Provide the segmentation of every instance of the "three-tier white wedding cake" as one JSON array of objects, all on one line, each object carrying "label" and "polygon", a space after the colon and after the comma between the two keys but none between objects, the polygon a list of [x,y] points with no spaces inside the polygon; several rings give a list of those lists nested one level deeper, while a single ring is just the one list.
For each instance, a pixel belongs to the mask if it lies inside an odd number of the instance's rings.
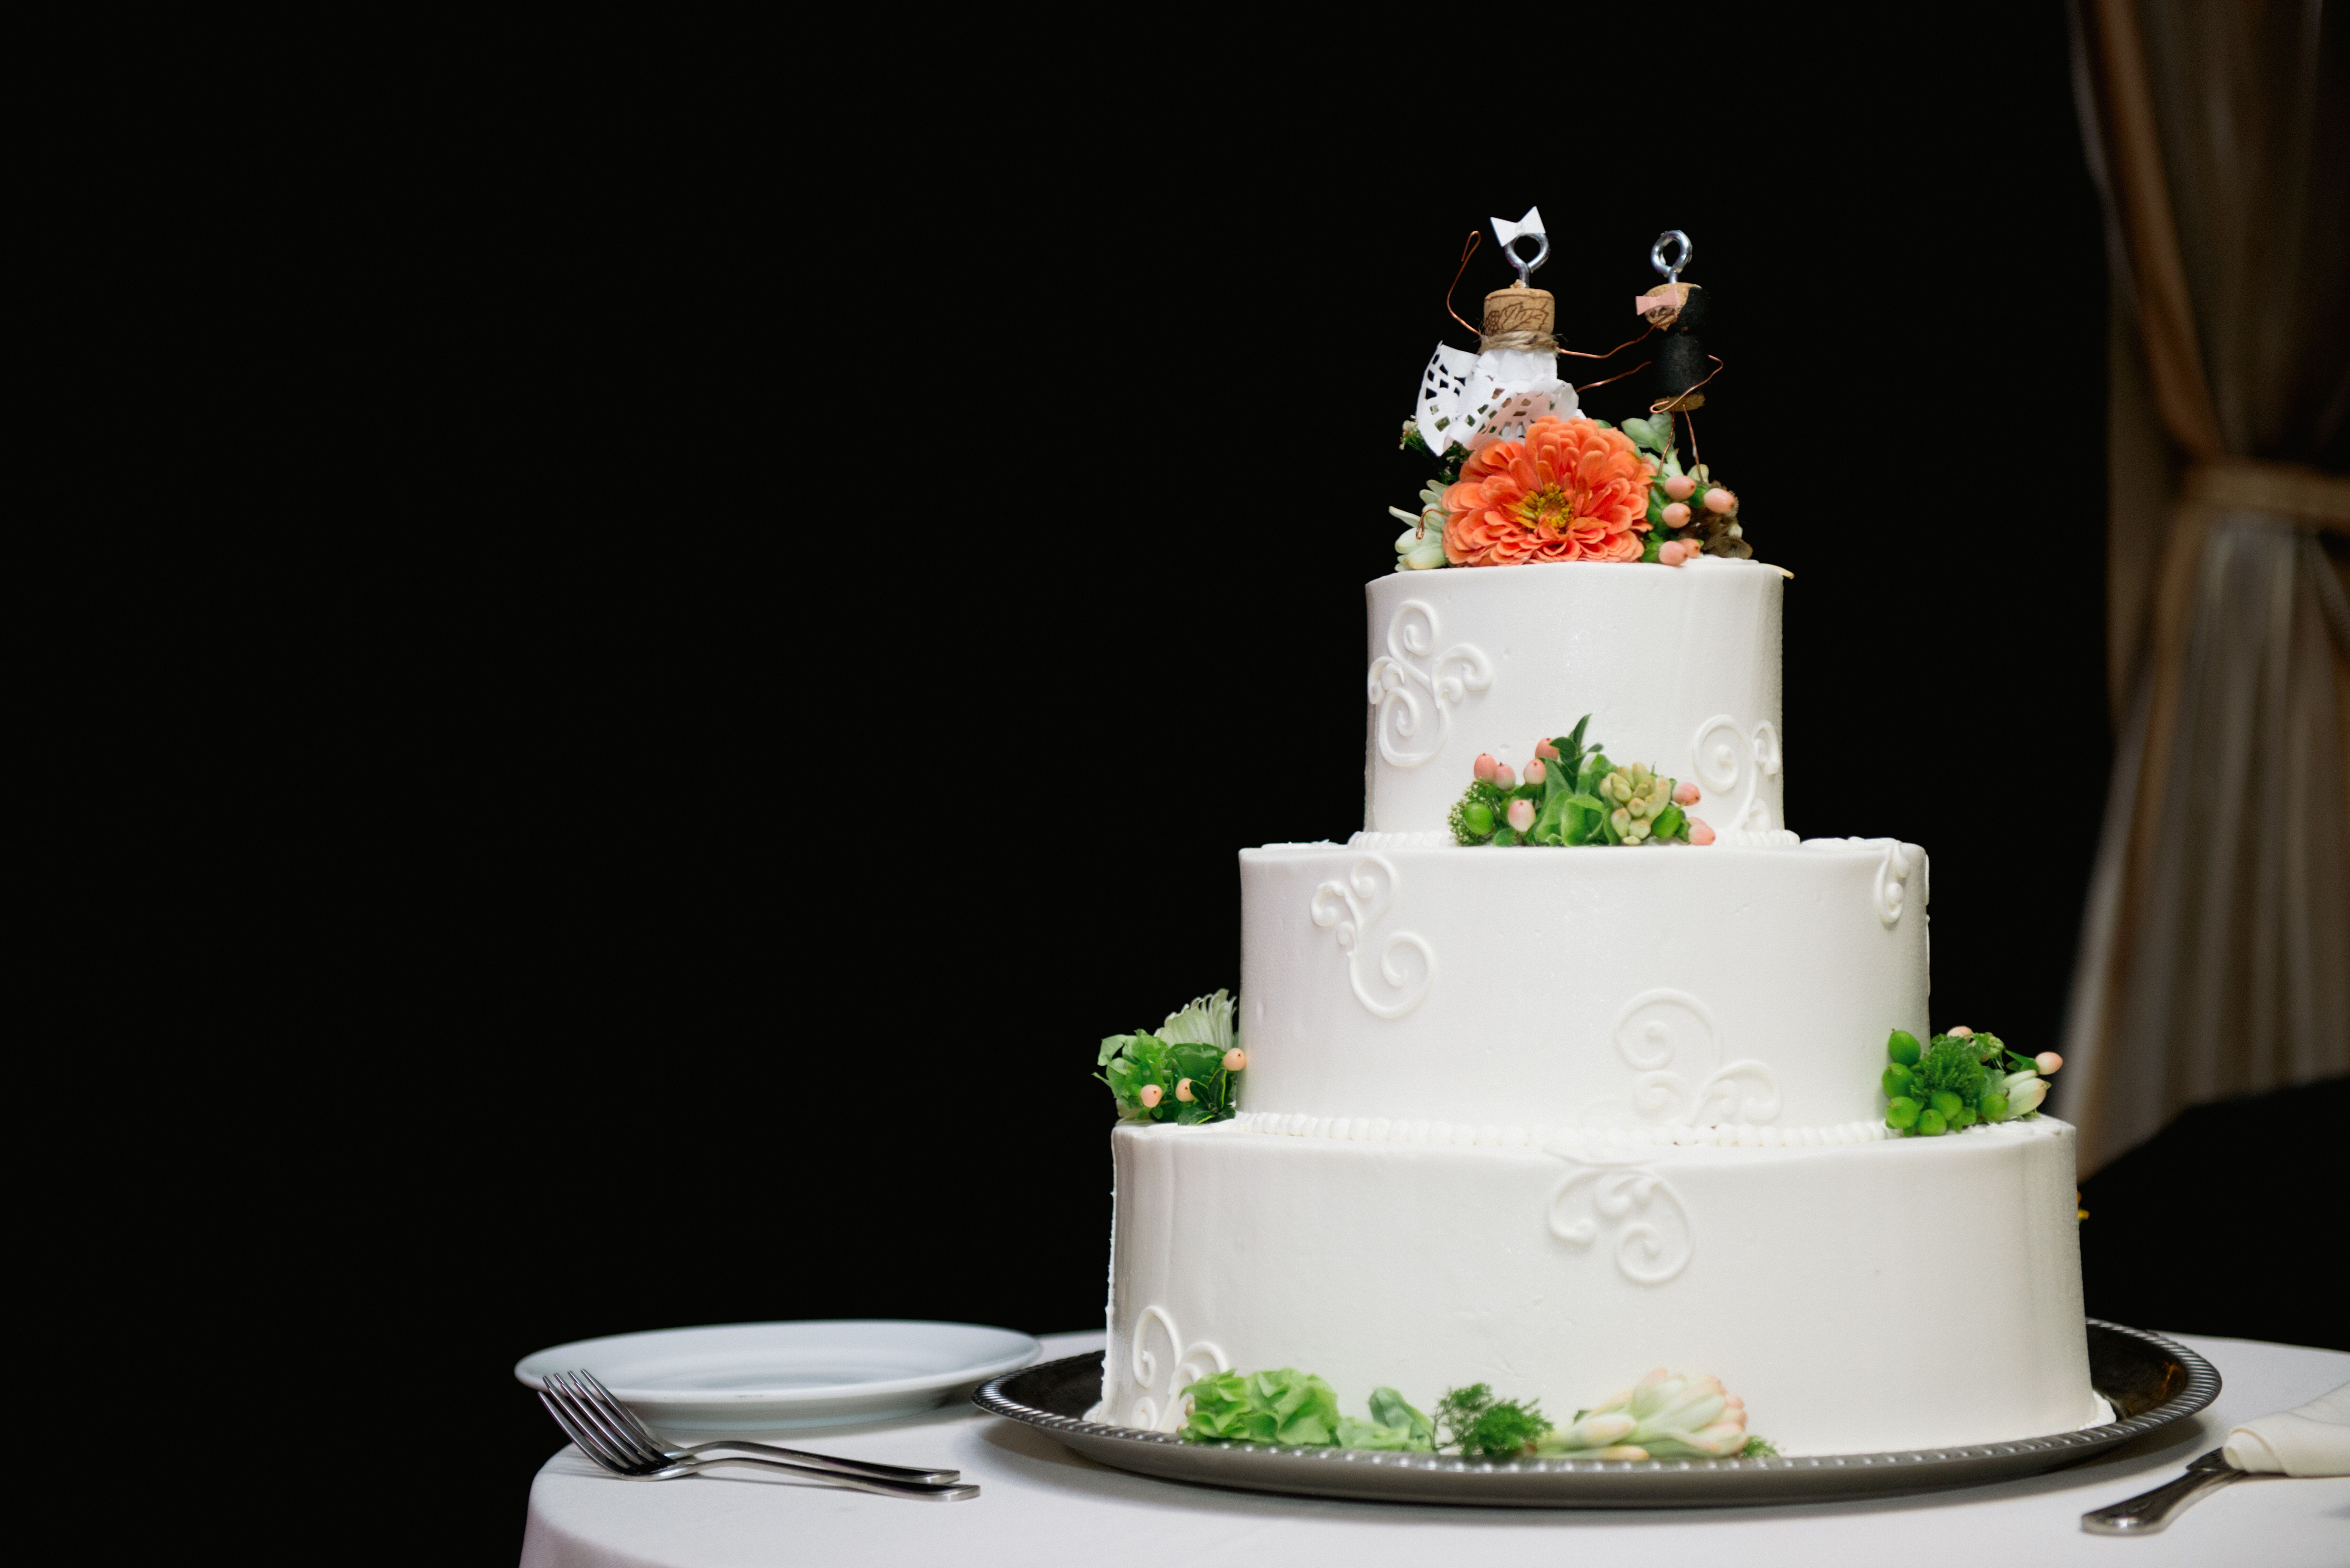
[{"label": "three-tier white wedding cake", "polygon": [[[2103,1420],[2086,1368],[2071,1127],[2036,1116],[1907,1138],[1887,1125],[1887,1031],[1929,1038],[1928,857],[1893,839],[1797,839],[1783,820],[1780,631],[1784,575],[1757,562],[1698,553],[1681,566],[1603,559],[1399,573],[1370,584],[1366,826],[1352,840],[1243,851],[1243,971],[1237,1025],[1246,1054],[1237,1116],[1188,1126],[1131,1119],[1113,1131],[1116,1206],[1102,1419],[1174,1431],[1194,1380],[1229,1369],[1308,1368],[1354,1408],[1384,1385],[1419,1402],[1477,1381],[1572,1408],[1662,1365],[1716,1376],[1788,1454],[1908,1449],[2022,1438]],[[1546,740],[1588,713],[1590,738],[1675,780],[1710,831],[1690,842],[1503,849],[1458,842],[1456,805],[1471,779],[1562,765]]]}]

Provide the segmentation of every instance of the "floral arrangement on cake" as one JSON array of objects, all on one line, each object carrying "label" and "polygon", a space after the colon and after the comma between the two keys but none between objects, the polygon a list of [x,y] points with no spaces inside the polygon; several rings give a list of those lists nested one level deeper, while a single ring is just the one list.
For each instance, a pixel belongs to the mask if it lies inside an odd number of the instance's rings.
[{"label": "floral arrangement on cake", "polygon": [[1476,1459],[1507,1459],[1534,1456],[1626,1460],[1752,1458],[1776,1455],[1773,1445],[1747,1432],[1744,1404],[1712,1377],[1686,1377],[1656,1368],[1629,1389],[1577,1412],[1565,1429],[1542,1414],[1538,1401],[1498,1400],[1485,1383],[1448,1390],[1431,1420],[1392,1387],[1377,1387],[1368,1397],[1368,1419],[1340,1415],[1331,1385],[1318,1376],[1284,1368],[1266,1373],[1222,1372],[1185,1388],[1187,1418],[1178,1436],[1188,1442],[1244,1442],[1461,1455]]},{"label": "floral arrangement on cake", "polygon": [[1700,794],[1697,787],[1662,775],[1646,764],[1616,765],[1596,742],[1586,747],[1583,738],[1591,715],[1586,714],[1567,735],[1539,740],[1523,773],[1484,753],[1472,764],[1472,782],[1448,815],[1454,841],[1464,846],[1617,846],[1677,843],[1711,844],[1715,836],[1710,826],[1686,814]]},{"label": "floral arrangement on cake", "polygon": [[1122,1122],[1191,1125],[1227,1120],[1236,1114],[1239,1078],[1248,1060],[1236,1037],[1237,999],[1223,989],[1170,1014],[1157,1030],[1105,1037],[1100,1045],[1096,1076],[1112,1090]]},{"label": "floral arrangement on cake", "polygon": [[1499,441],[1438,457],[1408,420],[1402,445],[1431,457],[1439,472],[1421,493],[1418,515],[1390,506],[1390,514],[1410,525],[1396,542],[1398,571],[1581,560],[1679,565],[1706,554],[1727,558],[1750,558],[1734,493],[1713,481],[1706,465],[1681,468],[1670,414],[1625,421],[1621,427],[1580,416],[1534,420],[1523,441]]},{"label": "floral arrangement on cake", "polygon": [[2028,1057],[2006,1048],[1997,1036],[1957,1025],[1922,1047],[1914,1035],[1897,1028],[1890,1033],[1887,1052],[1890,1062],[1881,1075],[1881,1087],[1887,1099],[1886,1126],[1903,1136],[1937,1137],[1972,1126],[2034,1117],[2048,1091],[2047,1078],[2063,1066],[2063,1057],[2054,1051]]}]

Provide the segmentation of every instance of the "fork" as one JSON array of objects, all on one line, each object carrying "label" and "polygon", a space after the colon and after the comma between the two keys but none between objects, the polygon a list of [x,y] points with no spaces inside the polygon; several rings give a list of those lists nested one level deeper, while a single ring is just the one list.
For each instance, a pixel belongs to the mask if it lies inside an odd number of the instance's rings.
[{"label": "fork", "polygon": [[545,1388],[537,1396],[567,1437],[601,1468],[635,1479],[665,1480],[694,1475],[715,1466],[733,1465],[778,1471],[817,1480],[828,1485],[892,1496],[935,1501],[962,1501],[978,1496],[981,1489],[973,1483],[941,1485],[864,1476],[806,1464],[733,1455],[675,1459],[659,1447],[644,1444],[619,1425],[608,1425],[592,1411]]},{"label": "fork", "polygon": [[944,1484],[959,1480],[958,1469],[911,1468],[827,1456],[764,1443],[723,1438],[681,1447],[667,1445],[589,1372],[582,1369],[567,1374],[549,1373],[546,1380],[575,1410],[599,1415],[603,1428],[616,1426],[636,1439],[634,1446],[676,1463],[691,1459],[712,1449],[747,1449],[754,1453],[823,1469],[884,1480]]},{"label": "fork", "polygon": [[2146,1535],[2165,1530],[2175,1516],[2205,1492],[2245,1478],[2245,1473],[2228,1465],[2224,1449],[2212,1450],[2189,1463],[2185,1474],[2162,1486],[2109,1507],[2083,1514],[2082,1526],[2087,1532],[2112,1535]]}]

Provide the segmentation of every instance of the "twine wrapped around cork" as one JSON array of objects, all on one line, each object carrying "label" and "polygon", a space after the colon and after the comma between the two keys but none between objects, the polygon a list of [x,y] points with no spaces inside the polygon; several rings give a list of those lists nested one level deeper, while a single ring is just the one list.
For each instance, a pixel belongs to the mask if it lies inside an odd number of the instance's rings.
[{"label": "twine wrapped around cork", "polygon": [[1523,281],[1486,295],[1480,348],[1480,352],[1515,351],[1556,353],[1558,347],[1555,335],[1556,315],[1555,296],[1544,290],[1531,288]]}]

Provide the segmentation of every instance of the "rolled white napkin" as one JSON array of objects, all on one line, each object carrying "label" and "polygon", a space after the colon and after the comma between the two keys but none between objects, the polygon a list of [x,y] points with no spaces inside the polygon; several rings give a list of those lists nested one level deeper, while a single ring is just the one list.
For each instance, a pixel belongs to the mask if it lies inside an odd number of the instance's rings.
[{"label": "rolled white napkin", "polygon": [[2297,1477],[2350,1477],[2350,1383],[2294,1409],[2268,1415],[2232,1428],[2221,1450],[2231,1468],[2250,1473],[2279,1473]]}]

